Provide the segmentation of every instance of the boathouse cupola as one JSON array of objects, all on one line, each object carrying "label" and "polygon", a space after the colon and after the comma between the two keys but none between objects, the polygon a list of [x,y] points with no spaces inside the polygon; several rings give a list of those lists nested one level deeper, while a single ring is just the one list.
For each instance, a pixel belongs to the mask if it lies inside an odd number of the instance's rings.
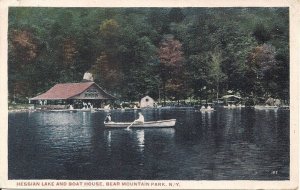
[{"label": "boathouse cupola", "polygon": [[93,82],[94,81],[92,73],[88,72],[85,72],[83,78],[83,82]]}]

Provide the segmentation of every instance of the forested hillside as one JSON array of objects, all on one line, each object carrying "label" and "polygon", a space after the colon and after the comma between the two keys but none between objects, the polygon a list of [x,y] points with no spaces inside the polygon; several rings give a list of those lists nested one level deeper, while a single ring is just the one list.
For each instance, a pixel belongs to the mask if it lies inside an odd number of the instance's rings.
[{"label": "forested hillside", "polygon": [[172,100],[185,99],[191,97],[195,99],[215,99],[225,94],[229,91],[238,92],[243,96],[252,97],[264,97],[271,96],[285,100],[289,100],[289,13],[287,8],[135,8],[10,8],[9,12],[8,51],[8,69],[9,101],[27,102],[29,98],[47,90],[55,84],[67,82],[81,82],[84,73],[88,71],[93,73],[96,82],[109,92],[123,100],[130,101],[135,101],[147,94],[156,99],[160,96]]}]

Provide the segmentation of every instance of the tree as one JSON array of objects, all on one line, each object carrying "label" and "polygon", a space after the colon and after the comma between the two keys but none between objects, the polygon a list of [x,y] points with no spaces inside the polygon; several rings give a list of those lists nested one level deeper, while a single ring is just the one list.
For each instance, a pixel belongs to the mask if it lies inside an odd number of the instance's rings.
[{"label": "tree", "polygon": [[182,8],[172,8],[169,13],[168,16],[169,16],[169,20],[172,22],[177,22],[175,23],[182,22],[184,20],[185,16],[182,12],[181,9]]},{"label": "tree", "polygon": [[194,55],[189,56],[189,57],[187,61],[187,78],[189,88],[192,89],[192,94],[193,94],[195,98],[203,98],[203,97],[207,99],[208,95],[207,90],[207,88],[209,84],[209,78],[210,66],[211,58],[208,54],[204,53],[200,54]]},{"label": "tree", "polygon": [[275,48],[270,45],[264,44],[254,48],[249,55],[247,60],[249,77],[252,76],[252,92],[257,96],[261,96],[265,95],[272,94],[277,90],[276,85],[276,81],[273,74],[276,67],[275,52]]},{"label": "tree", "polygon": [[95,82],[96,82],[104,88],[112,92],[115,92],[115,90],[121,82],[122,74],[120,71],[115,68],[113,63],[111,63],[106,52],[102,52],[100,56],[97,58],[96,63],[91,67],[90,71],[94,76]]},{"label": "tree", "polygon": [[[183,66],[184,56],[183,58],[183,53],[181,50],[182,44],[171,35],[167,35],[162,41],[160,45],[159,51],[160,69],[160,76],[162,80],[162,86],[164,102],[165,104],[166,97],[166,93],[170,92],[169,93],[169,96],[176,96],[175,99],[178,99],[180,93],[183,89],[183,83],[181,75],[184,75]],[[178,88],[174,88],[174,86],[176,87]]]},{"label": "tree", "polygon": [[264,25],[265,24],[259,23],[255,26],[254,32],[253,30],[253,34],[259,43],[261,44],[265,43],[271,39],[271,37],[270,33]]},{"label": "tree", "polygon": [[226,80],[226,76],[222,71],[221,66],[223,59],[221,52],[218,50],[217,50],[210,54],[211,58],[211,66],[209,75],[211,79],[213,91],[216,90],[216,97],[218,100],[219,96],[219,93],[220,83],[224,82]]},{"label": "tree", "polygon": [[[220,8],[216,9],[198,8],[78,8],[75,9],[11,7],[9,11],[8,45],[8,72],[9,100],[16,99],[25,102],[26,97],[31,97],[48,89],[55,84],[66,82],[80,82],[84,73],[89,70],[95,72],[96,82],[123,99],[135,101],[146,94],[158,99],[161,89],[163,96],[172,99],[182,99],[189,95],[198,98],[208,98],[213,94],[218,96],[229,90],[237,91],[246,96],[254,92],[258,95],[270,94],[288,100],[289,94],[289,14],[288,8]],[[266,61],[257,61],[258,56],[264,60],[269,60],[274,63],[271,67],[266,67]],[[264,73],[259,81],[256,77],[258,73]],[[167,34],[173,34],[172,38],[168,39]],[[265,48],[263,44],[268,44],[271,48]]]},{"label": "tree", "polygon": [[152,8],[149,12],[146,19],[150,23],[152,27],[159,36],[158,36],[159,38],[154,42],[158,43],[160,42],[159,40],[161,39],[161,35],[168,33],[169,33],[169,21],[168,14],[169,10],[168,9],[164,9]]},{"label": "tree", "polygon": [[108,39],[114,38],[118,36],[119,26],[117,22],[113,19],[107,19],[109,20],[105,20],[100,26],[100,31],[102,36],[103,34],[103,38]]}]

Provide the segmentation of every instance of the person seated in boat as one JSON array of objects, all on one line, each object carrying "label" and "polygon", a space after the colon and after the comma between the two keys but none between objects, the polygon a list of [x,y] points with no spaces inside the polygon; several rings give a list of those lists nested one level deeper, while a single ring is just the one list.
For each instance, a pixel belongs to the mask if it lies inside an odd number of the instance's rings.
[{"label": "person seated in boat", "polygon": [[111,119],[111,114],[109,112],[104,121],[106,123],[112,122]]},{"label": "person seated in boat", "polygon": [[139,113],[139,118],[134,121],[134,123],[143,124],[144,122],[144,117],[140,111]]},{"label": "person seated in boat", "polygon": [[201,107],[201,110],[204,110],[205,108],[205,106],[203,104]]}]

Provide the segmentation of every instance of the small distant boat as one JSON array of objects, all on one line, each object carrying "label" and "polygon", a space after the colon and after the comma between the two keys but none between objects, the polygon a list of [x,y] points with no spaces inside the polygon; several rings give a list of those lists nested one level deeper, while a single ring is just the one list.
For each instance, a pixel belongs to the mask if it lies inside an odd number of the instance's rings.
[{"label": "small distant boat", "polygon": [[138,110],[142,108],[133,107],[135,108],[126,107],[124,108],[120,108],[121,111],[132,110]]},{"label": "small distant boat", "polygon": [[46,109],[48,110],[44,110],[42,111],[56,112],[69,112],[74,110],[64,109]]},{"label": "small distant boat", "polygon": [[267,105],[263,106],[259,105],[255,105],[254,108],[260,110],[276,110],[280,107],[276,106],[271,106]]},{"label": "small distant boat", "polygon": [[205,106],[203,106],[200,108],[200,112],[211,112],[216,110],[210,106],[207,106],[205,109]]},{"label": "small distant boat", "polygon": [[93,109],[96,111],[102,111],[107,112],[111,111],[111,109],[99,108]]},{"label": "small distant boat", "polygon": [[174,127],[176,123],[176,119],[171,119],[167,120],[151,121],[144,122],[143,124],[139,123],[135,123],[133,124],[129,122],[112,122],[104,123],[106,129],[107,128],[128,128],[126,127],[130,126],[130,128],[165,128]]},{"label": "small distant boat", "polygon": [[284,105],[279,108],[282,110],[290,110],[290,107],[288,105]]}]

